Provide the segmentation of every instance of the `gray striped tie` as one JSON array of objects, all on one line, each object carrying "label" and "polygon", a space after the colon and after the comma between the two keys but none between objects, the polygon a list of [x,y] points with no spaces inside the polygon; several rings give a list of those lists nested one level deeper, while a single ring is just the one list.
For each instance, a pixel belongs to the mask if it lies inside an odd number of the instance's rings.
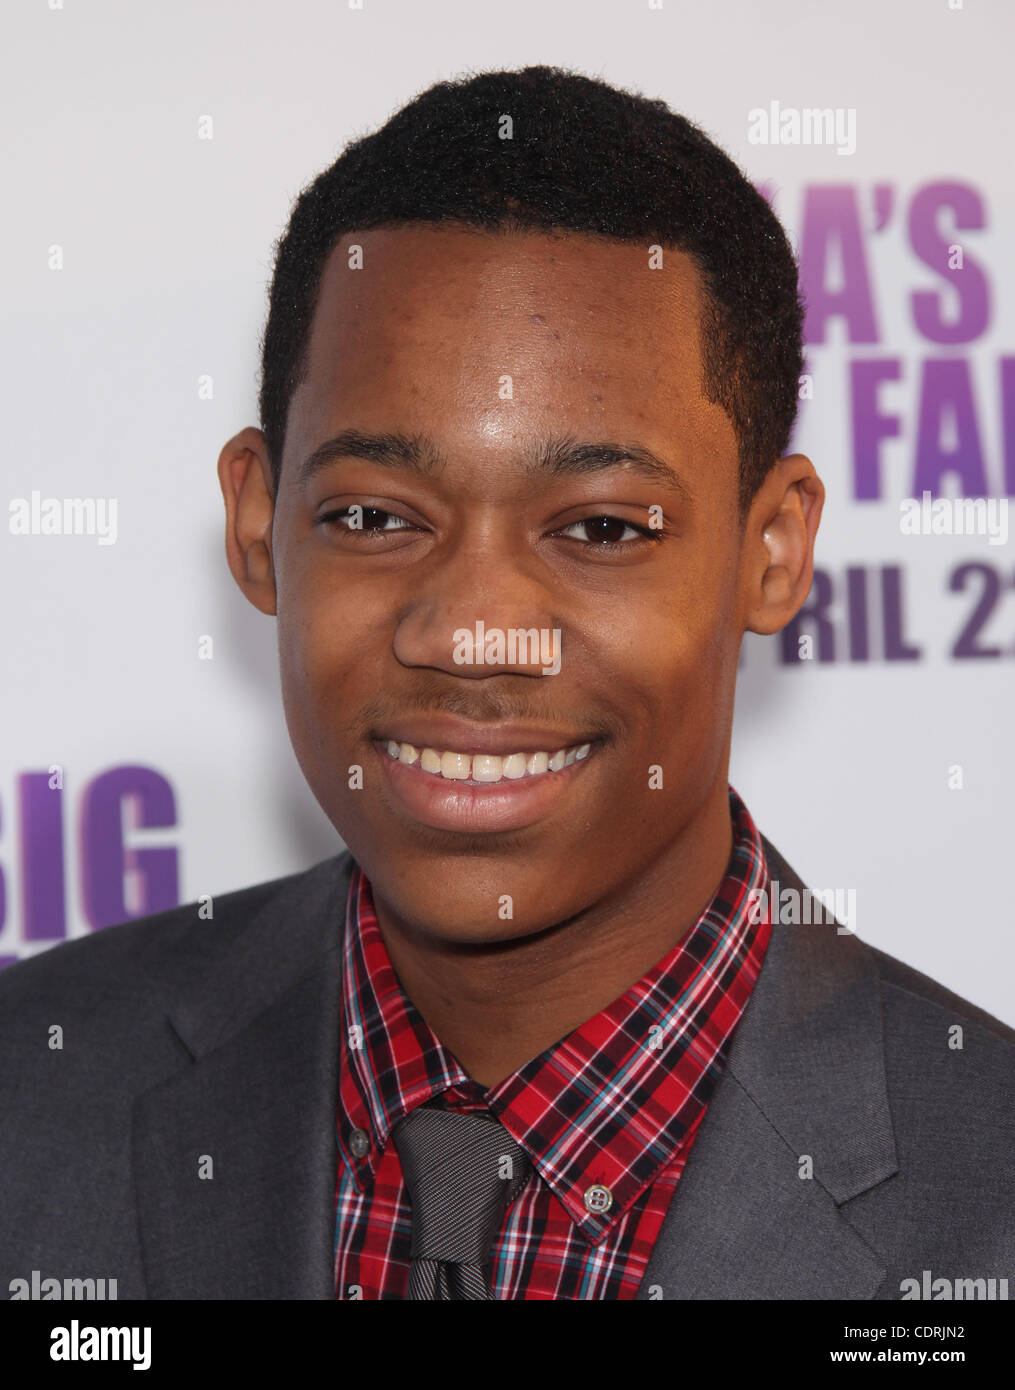
[{"label": "gray striped tie", "polygon": [[507,1207],[523,1186],[532,1168],[527,1157],[500,1122],[488,1113],[464,1113],[421,1106],[413,1110],[392,1131],[412,1205],[412,1245],[407,1300],[494,1299],[488,1271],[492,1246]]}]

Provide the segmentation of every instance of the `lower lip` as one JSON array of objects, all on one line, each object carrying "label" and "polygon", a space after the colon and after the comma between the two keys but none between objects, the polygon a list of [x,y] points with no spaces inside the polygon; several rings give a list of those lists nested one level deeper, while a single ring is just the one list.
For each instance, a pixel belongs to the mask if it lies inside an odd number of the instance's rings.
[{"label": "lower lip", "polygon": [[520,829],[542,819],[573,790],[588,764],[594,761],[600,746],[599,741],[593,742],[588,755],[556,772],[547,772],[483,785],[447,779],[391,757],[382,741],[372,740],[384,767],[388,785],[406,811],[416,820],[432,828],[466,831],[504,831]]}]

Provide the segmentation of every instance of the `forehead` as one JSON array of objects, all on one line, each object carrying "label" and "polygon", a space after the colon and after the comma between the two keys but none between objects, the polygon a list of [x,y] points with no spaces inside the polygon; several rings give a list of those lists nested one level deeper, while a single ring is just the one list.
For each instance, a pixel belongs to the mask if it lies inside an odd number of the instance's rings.
[{"label": "forehead", "polygon": [[560,342],[565,333],[576,347],[581,339],[610,341],[615,355],[661,349],[696,360],[700,276],[692,258],[680,252],[562,232],[494,232],[466,227],[423,224],[348,233],[339,240],[326,261],[311,331],[310,358],[336,338],[381,338],[396,331],[400,342],[413,341],[444,324],[454,324],[459,333],[482,342],[510,325],[542,327],[548,339]]},{"label": "forehead", "polygon": [[560,232],[493,232],[451,225],[416,224],[346,233],[331,251],[323,272],[309,340],[306,373],[290,404],[293,448],[313,447],[330,427],[442,430],[449,444],[479,421],[501,429],[507,400],[516,429],[594,431],[596,437],[630,435],[680,453],[679,441],[694,442],[694,451],[736,448],[727,416],[702,395],[699,329],[702,301],[699,271],[691,257],[674,250]]}]

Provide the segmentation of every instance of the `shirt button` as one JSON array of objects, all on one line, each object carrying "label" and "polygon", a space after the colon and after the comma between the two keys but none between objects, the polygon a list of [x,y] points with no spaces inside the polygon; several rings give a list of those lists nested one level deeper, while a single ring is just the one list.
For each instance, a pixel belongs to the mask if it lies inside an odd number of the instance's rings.
[{"label": "shirt button", "polygon": [[595,1214],[605,1214],[613,1204],[613,1196],[609,1188],[599,1184],[593,1184],[583,1193],[583,1202],[588,1211]]},{"label": "shirt button", "polygon": [[357,1128],[352,1130],[349,1139],[349,1146],[352,1153],[356,1158],[363,1158],[370,1150],[370,1140],[366,1131]]}]

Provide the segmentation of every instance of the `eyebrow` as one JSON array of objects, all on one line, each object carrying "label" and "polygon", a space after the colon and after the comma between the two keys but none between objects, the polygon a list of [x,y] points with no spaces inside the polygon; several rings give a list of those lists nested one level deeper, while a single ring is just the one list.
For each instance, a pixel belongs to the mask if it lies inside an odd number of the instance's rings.
[{"label": "eyebrow", "polygon": [[[642,445],[598,441],[582,442],[568,437],[547,439],[528,457],[527,470],[531,479],[583,476],[618,467],[676,493],[685,500],[691,500],[691,492],[684,480],[666,463]],[[439,477],[448,464],[432,438],[423,434],[369,433],[348,429],[319,444],[302,463],[295,484],[301,489],[321,470],[340,458],[359,458],[421,478]]]}]

